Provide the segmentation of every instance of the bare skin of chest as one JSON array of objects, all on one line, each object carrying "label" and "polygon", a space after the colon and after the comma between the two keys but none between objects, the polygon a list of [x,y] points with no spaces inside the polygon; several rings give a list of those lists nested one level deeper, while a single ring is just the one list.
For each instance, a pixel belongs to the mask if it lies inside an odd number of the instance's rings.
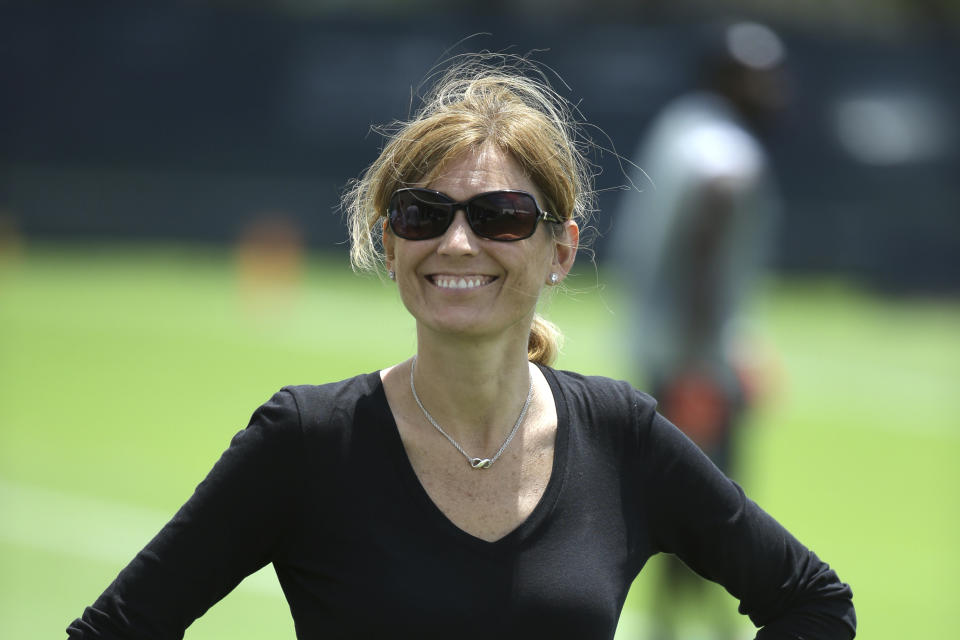
[{"label": "bare skin of chest", "polygon": [[552,472],[556,421],[546,423],[537,416],[537,420],[528,421],[498,461],[488,469],[473,469],[465,458],[429,425],[413,423],[398,424],[408,457],[421,484],[432,501],[451,522],[466,533],[489,542],[497,540],[508,534],[528,518],[542,497]]},{"label": "bare skin of chest", "polygon": [[[550,386],[539,372],[533,377],[533,400],[521,426],[499,459],[487,469],[473,469],[465,456],[428,422],[411,396],[409,384],[409,369],[394,368],[383,373],[384,389],[408,459],[421,485],[432,502],[452,524],[472,536],[490,542],[498,540],[517,528],[530,516],[543,496],[552,474],[557,426],[557,414]],[[507,435],[503,433],[486,444],[461,441],[461,445],[473,456],[491,457]]]}]

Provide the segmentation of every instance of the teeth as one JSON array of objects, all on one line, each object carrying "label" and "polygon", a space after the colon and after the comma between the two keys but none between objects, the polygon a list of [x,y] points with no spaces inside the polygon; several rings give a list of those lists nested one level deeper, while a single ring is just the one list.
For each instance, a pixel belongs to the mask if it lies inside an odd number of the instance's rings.
[{"label": "teeth", "polygon": [[454,278],[438,277],[435,280],[436,285],[441,288],[469,289],[481,286],[485,283],[485,279],[481,277]]}]

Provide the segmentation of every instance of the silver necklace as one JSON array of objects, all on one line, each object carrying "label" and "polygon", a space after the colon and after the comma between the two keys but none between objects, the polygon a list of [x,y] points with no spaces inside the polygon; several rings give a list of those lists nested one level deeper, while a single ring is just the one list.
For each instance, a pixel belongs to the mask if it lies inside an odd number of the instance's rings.
[{"label": "silver necklace", "polygon": [[514,426],[497,452],[490,458],[483,458],[473,457],[466,453],[459,443],[442,429],[441,427],[425,408],[418,395],[414,383],[414,373],[416,362],[416,355],[411,362],[410,379],[410,384],[413,397],[426,418],[460,453],[466,457],[472,468],[477,469],[485,469],[490,467],[501,455],[513,439],[524,419],[530,404],[533,395],[532,376],[530,376],[530,382],[527,397]]}]

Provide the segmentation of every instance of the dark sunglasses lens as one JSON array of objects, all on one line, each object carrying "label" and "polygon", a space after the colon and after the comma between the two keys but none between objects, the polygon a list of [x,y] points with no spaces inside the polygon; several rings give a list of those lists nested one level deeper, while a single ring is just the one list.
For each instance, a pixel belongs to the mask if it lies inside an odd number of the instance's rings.
[{"label": "dark sunglasses lens", "polygon": [[529,237],[535,230],[538,217],[536,203],[530,195],[519,193],[492,193],[473,199],[470,203],[469,213],[471,226],[476,234],[486,238],[503,241],[519,240]]},{"label": "dark sunglasses lens", "polygon": [[396,235],[402,238],[414,240],[427,239],[442,235],[449,224],[450,216],[447,208],[431,194],[422,192],[401,192],[394,195],[390,203],[389,211],[391,228]]}]

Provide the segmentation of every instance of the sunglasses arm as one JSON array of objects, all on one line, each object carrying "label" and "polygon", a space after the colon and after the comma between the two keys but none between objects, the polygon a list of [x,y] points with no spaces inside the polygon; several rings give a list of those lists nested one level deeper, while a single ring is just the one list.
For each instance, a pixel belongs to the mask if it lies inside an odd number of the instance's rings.
[{"label": "sunglasses arm", "polygon": [[541,219],[546,222],[561,224],[565,221],[556,215],[546,211],[541,211]]}]

